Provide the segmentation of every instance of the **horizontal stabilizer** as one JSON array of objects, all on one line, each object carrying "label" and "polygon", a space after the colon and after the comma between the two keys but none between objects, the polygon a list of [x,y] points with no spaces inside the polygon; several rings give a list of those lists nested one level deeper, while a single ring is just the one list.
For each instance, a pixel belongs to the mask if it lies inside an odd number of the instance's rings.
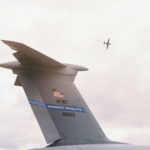
[{"label": "horizontal stabilizer", "polygon": [[41,53],[24,44],[16,42],[4,40],[1,41],[3,42],[7,45],[12,49],[16,51],[17,51],[14,55],[21,64],[25,64],[40,65],[44,66],[57,67],[61,67],[65,66],[61,63]]}]

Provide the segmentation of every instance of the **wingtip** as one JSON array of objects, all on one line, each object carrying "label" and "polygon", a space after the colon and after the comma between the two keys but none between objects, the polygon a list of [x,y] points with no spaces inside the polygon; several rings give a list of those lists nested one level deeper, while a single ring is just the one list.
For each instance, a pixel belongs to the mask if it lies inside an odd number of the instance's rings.
[{"label": "wingtip", "polygon": [[14,45],[18,44],[22,44],[14,41],[6,40],[1,40],[2,42],[12,49],[16,51],[17,51],[16,46]]},{"label": "wingtip", "polygon": [[7,40],[5,40],[1,39],[1,41],[4,43],[9,41]]},{"label": "wingtip", "polygon": [[4,44],[9,45],[14,41],[5,40],[1,40]]},{"label": "wingtip", "polygon": [[8,45],[8,44],[19,43],[19,42],[9,40],[5,40],[1,39],[2,42]]},{"label": "wingtip", "polygon": [[1,40],[1,42],[5,43],[6,40]]}]

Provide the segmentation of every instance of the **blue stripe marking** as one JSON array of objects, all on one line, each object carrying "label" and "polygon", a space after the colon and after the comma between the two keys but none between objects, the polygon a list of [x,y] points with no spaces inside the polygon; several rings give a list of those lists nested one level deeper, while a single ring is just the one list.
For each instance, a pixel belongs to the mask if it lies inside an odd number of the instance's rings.
[{"label": "blue stripe marking", "polygon": [[82,112],[86,112],[85,108],[78,107],[68,106],[54,105],[49,104],[45,104],[41,102],[33,100],[29,100],[30,105],[31,104],[34,104],[40,106],[50,109],[63,110],[67,111]]},{"label": "blue stripe marking", "polygon": [[46,107],[46,104],[43,103],[38,101],[30,100],[29,99],[29,103],[32,104],[38,105],[41,106]]}]

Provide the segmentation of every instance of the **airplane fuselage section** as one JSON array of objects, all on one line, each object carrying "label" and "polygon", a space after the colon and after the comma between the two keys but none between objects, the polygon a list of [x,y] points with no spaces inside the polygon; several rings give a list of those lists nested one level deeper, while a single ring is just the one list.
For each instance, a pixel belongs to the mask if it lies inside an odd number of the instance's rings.
[{"label": "airplane fuselage section", "polygon": [[76,145],[68,146],[70,145],[66,146],[50,147],[38,149],[32,149],[35,150],[150,150],[150,146],[138,146],[127,144],[88,144],[86,145]]}]

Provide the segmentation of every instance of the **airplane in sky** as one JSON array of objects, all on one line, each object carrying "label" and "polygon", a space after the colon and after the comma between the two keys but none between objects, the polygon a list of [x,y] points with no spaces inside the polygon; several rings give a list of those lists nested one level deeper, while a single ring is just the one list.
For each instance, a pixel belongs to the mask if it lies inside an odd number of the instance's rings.
[{"label": "airplane in sky", "polygon": [[90,110],[77,89],[74,83],[75,78],[79,70],[80,71],[84,71],[88,70],[87,68],[75,65],[61,63],[21,43],[10,41],[3,40],[3,42],[16,52],[12,55],[14,55],[18,61],[11,62],[0,64],[0,68],[1,67],[13,70],[13,73],[17,75],[14,85],[18,86],[22,86],[25,92],[34,114],[36,118],[48,145],[43,148],[36,148],[33,150],[39,150],[37,149],[46,150],[150,150],[150,147],[146,146],[137,146],[120,142],[113,141],[108,138],[104,133],[102,129],[92,114]]},{"label": "airplane in sky", "polygon": [[108,50],[109,46],[110,44],[111,46],[110,39],[109,37],[106,43],[104,40],[104,45],[106,45],[106,49]]}]

